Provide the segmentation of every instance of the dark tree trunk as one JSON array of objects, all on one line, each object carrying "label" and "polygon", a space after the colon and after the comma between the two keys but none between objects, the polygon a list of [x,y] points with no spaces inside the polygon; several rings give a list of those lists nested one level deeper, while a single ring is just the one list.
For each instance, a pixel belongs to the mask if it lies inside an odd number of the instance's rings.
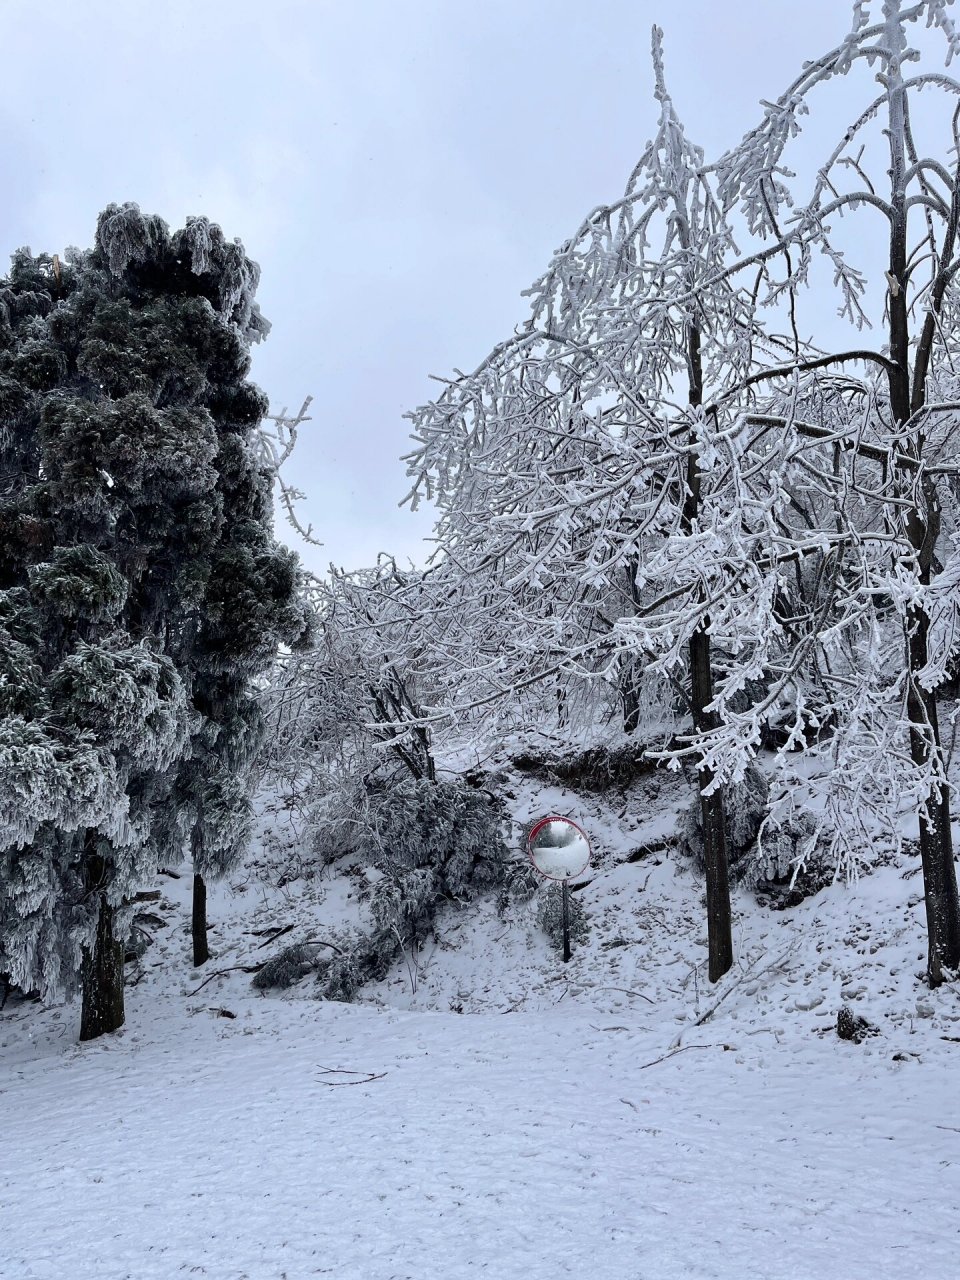
[{"label": "dark tree trunk", "polygon": [[623,717],[623,728],[625,733],[632,734],[638,729],[640,721],[640,693],[637,670],[637,665],[631,658],[624,658],[622,662],[620,680],[620,689]]},{"label": "dark tree trunk", "polygon": [[[697,774],[703,833],[708,926],[709,981],[716,982],[733,966],[733,953],[725,817],[722,787],[705,794],[714,779],[713,772],[701,764]],[[698,732],[707,732],[716,726],[716,716],[706,710],[713,696],[710,645],[709,636],[702,625],[690,639],[691,692],[694,723]]]},{"label": "dark tree trunk", "polygon": [[[943,969],[960,967],[960,905],[952,845],[950,805],[947,790],[936,785],[936,775],[945,773],[939,732],[936,693],[923,688],[919,678],[928,661],[929,614],[915,607],[907,613],[908,709],[911,755],[914,765],[934,775],[926,800],[927,815],[920,817],[919,830],[928,938],[927,978],[932,987],[943,982]],[[907,233],[905,129],[906,115],[905,91],[899,78],[888,87],[891,199],[889,289],[887,298],[891,362],[888,381],[893,418],[904,431],[897,447],[921,463],[924,456],[924,434],[918,429],[909,430],[910,418],[923,408],[934,327],[932,311],[927,317],[918,350],[911,392],[907,271]],[[906,514],[905,530],[915,554],[920,586],[928,586],[940,524],[940,509],[934,486],[927,479],[920,502]],[[932,306],[938,311],[947,282],[956,229],[956,203],[952,200],[952,215],[944,246],[943,267],[932,291]],[[913,477],[898,469],[904,495],[915,493]]]},{"label": "dark tree trunk", "polygon": [[[960,905],[953,853],[949,797],[946,789],[932,787],[927,799],[928,816],[920,819],[919,830],[928,941],[927,977],[931,987],[943,982],[943,968],[960,968]],[[927,769],[931,760],[941,753],[936,694],[922,688],[918,679],[919,672],[927,665],[927,641],[929,621],[925,613],[913,611],[909,619],[908,655],[910,668],[910,688],[908,696],[911,754],[914,764]]]},{"label": "dark tree trunk", "polygon": [[202,965],[209,959],[206,906],[206,886],[202,876],[199,872],[195,872],[193,882],[192,925],[193,963],[195,967]]},{"label": "dark tree trunk", "polygon": [[[710,982],[717,982],[733,965],[733,949],[725,819],[722,786],[705,795],[716,775],[700,761],[698,769],[698,785],[703,833],[708,924],[708,972]],[[719,727],[717,714],[707,709],[713,698],[712,662],[708,618],[704,617],[690,638],[689,648],[691,703],[694,725],[699,735]],[[682,528],[689,533],[700,513],[701,473],[697,454],[691,449],[687,465],[686,496],[682,513]],[[702,373],[699,329],[692,323],[688,340],[688,362],[690,382],[689,403],[696,408],[702,404]]]},{"label": "dark tree trunk", "polygon": [[[96,895],[99,901],[96,932],[92,950],[84,949],[81,972],[82,998],[80,1041],[87,1041],[116,1030],[124,1024],[124,946],[114,936],[114,909],[104,896],[105,864],[101,856],[88,852],[84,864],[85,885],[88,895]],[[88,850],[93,841],[88,837]]]},{"label": "dark tree trunk", "polygon": [[565,728],[568,723],[567,700],[567,695],[563,686],[558,683],[556,687],[556,699],[558,727]]}]

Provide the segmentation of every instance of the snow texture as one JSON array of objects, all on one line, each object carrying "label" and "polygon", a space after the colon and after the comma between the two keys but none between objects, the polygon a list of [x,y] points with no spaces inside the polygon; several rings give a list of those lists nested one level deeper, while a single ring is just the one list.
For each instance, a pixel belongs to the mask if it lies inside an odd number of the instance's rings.
[{"label": "snow texture", "polygon": [[[703,916],[697,879],[674,858],[653,851],[690,797],[681,779],[662,776],[657,804],[646,780],[623,807],[618,793],[589,797],[513,779],[517,831],[536,813],[566,812],[590,834],[594,855],[590,884],[575,892],[591,921],[590,936],[565,966],[533,924],[537,898],[499,913],[493,900],[449,910],[419,956],[408,956],[356,1006],[315,1000],[310,978],[283,996],[259,997],[239,971],[199,984],[219,968],[269,957],[250,931],[289,921],[316,937],[359,916],[355,879],[329,874],[276,891],[252,867],[210,897],[215,959],[201,972],[187,967],[189,881],[165,881],[155,910],[174,927],[159,930],[128,993],[128,1024],[117,1036],[75,1045],[74,1010],[10,1000],[0,1017],[0,1276],[5,1280],[168,1280],[185,1275],[220,1280],[420,1280],[427,1275],[525,1280],[593,1276],[607,1280],[873,1280],[877,1275],[945,1280],[956,1274],[960,1161],[954,1116],[960,999],[952,984],[930,993],[922,984],[923,911],[915,860],[904,855],[849,887],[837,883],[789,912],[770,912],[743,890],[736,896],[738,967],[715,989],[703,982]],[[839,1040],[834,1028],[843,1003],[878,1029],[860,1044]]]}]

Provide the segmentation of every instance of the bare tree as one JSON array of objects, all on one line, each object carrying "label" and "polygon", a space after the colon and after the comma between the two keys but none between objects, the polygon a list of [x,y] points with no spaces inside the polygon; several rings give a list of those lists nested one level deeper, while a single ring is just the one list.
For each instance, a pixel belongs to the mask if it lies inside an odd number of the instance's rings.
[{"label": "bare tree", "polygon": [[[904,704],[912,766],[893,795],[917,792],[929,942],[928,977],[935,986],[945,968],[960,965],[960,914],[951,838],[949,790],[939,729],[937,688],[954,642],[939,628],[936,654],[931,648],[935,616],[944,596],[944,578],[937,576],[944,476],[956,469],[948,452],[958,409],[951,351],[957,327],[955,276],[960,263],[957,229],[960,201],[956,163],[942,158],[949,147],[957,156],[959,83],[940,71],[904,72],[921,54],[907,42],[909,30],[922,20],[943,34],[948,64],[960,44],[943,0],[883,0],[881,21],[870,22],[870,4],[855,3],[853,31],[840,46],[811,63],[768,110],[763,123],[719,163],[720,189],[730,205],[739,200],[750,233],[773,244],[745,258],[739,269],[752,264],[761,268],[768,301],[787,299],[795,332],[801,288],[810,281],[813,251],[825,256],[841,294],[841,314],[858,329],[876,321],[886,339],[882,349],[847,351],[824,339],[816,358],[796,358],[782,376],[808,373],[815,382],[853,364],[865,372],[843,374],[851,406],[846,426],[829,432],[875,476],[869,483],[880,503],[878,518],[855,534],[874,548],[860,589],[875,602],[881,595],[901,617],[906,661],[899,680],[887,681],[887,691]],[[814,94],[828,79],[870,67],[880,85],[817,171],[810,196],[802,200],[788,185],[787,152]],[[932,151],[924,155],[918,146],[910,110],[921,90]],[[872,238],[869,228],[844,233],[854,215],[885,227],[885,243]],[[946,109],[936,118],[927,103],[934,93],[946,97]],[[787,263],[786,277],[775,280],[770,266],[781,259]],[[804,426],[808,438],[824,428],[815,421]],[[822,307],[804,318],[822,326]],[[865,268],[853,264],[856,255],[871,260]]]},{"label": "bare tree", "polygon": [[[531,289],[531,317],[472,371],[447,380],[439,397],[413,413],[412,501],[427,495],[439,508],[437,557],[425,574],[405,575],[386,562],[371,574],[333,577],[325,607],[342,624],[336,688],[358,690],[356,720],[380,751],[407,752],[435,725],[476,726],[478,715],[516,713],[526,698],[556,699],[558,720],[570,712],[572,691],[613,693],[635,679],[685,686],[693,726],[656,754],[672,767],[689,758],[697,768],[707,867],[710,977],[717,980],[732,962],[722,796],[772,742],[773,804],[760,838],[771,839],[792,808],[810,802],[842,865],[856,866],[855,844],[884,824],[895,839],[905,807],[917,811],[927,899],[931,983],[960,961],[960,934],[945,760],[938,727],[937,688],[951,671],[960,632],[960,554],[942,555],[944,532],[957,529],[955,426],[960,386],[950,358],[956,330],[958,174],[939,156],[960,148],[954,105],[925,159],[917,145],[909,104],[920,89],[960,97],[958,84],[938,71],[904,77],[910,25],[924,19],[956,47],[943,2],[886,2],[878,23],[857,3],[852,32],[836,49],[807,66],[742,143],[713,165],[686,139],[666,88],[658,30],[652,42],[659,125],[618,201],[593,210]],[[881,86],[812,177],[806,199],[787,167],[788,150],[820,85],[864,66],[877,71]],[[853,337],[838,342],[835,323],[825,324],[819,262],[827,264]],[[886,228],[875,270],[860,267],[878,241],[856,227],[869,216]],[[858,334],[873,318],[887,339],[873,347]]]},{"label": "bare tree", "polygon": [[[417,486],[439,505],[441,548],[475,582],[482,576],[515,638],[500,648],[499,680],[502,693],[556,671],[604,676],[625,657],[664,677],[688,671],[693,730],[669,758],[691,757],[697,764],[707,879],[710,978],[717,981],[733,962],[722,787],[749,766],[756,734],[726,734],[724,706],[785,640],[782,628],[768,626],[779,563],[765,544],[780,491],[749,452],[749,428],[743,417],[752,372],[778,366],[789,344],[766,336],[756,316],[756,297],[730,281],[733,238],[701,151],[687,141],[664,83],[660,30],[654,29],[653,54],[660,124],[619,201],[593,211],[534,286],[531,319],[474,371],[449,382],[439,399],[412,415],[419,447],[409,460]],[[738,658],[715,688],[714,638]],[[628,596],[614,590],[627,574]]]}]

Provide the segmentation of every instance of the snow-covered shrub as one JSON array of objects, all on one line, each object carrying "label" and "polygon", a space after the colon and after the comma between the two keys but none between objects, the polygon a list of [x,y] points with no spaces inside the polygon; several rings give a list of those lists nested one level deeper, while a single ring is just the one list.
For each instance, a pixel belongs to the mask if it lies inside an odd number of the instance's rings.
[{"label": "snow-covered shrub", "polygon": [[794,906],[834,882],[838,869],[836,857],[832,855],[813,816],[801,810],[795,810],[777,824],[766,824],[759,835],[753,860],[751,882],[758,892],[758,900],[776,909]]},{"label": "snow-covered shrub", "polygon": [[[366,983],[383,979],[404,950],[416,951],[431,930],[437,910],[445,902],[464,902],[487,890],[496,889],[501,912],[513,903],[537,899],[533,908],[539,926],[558,949],[562,947],[562,887],[544,884],[526,858],[508,850],[503,837],[501,804],[488,792],[471,786],[461,779],[438,781],[398,776],[367,780],[363,785],[328,794],[311,814],[315,848],[325,865],[348,859],[362,898],[368,903],[370,924],[331,934],[332,945],[321,949],[308,944],[287,948],[258,972],[253,985],[260,990],[289,987],[313,973],[318,994],[325,999],[351,1001]],[[588,936],[588,922],[581,902],[573,896],[570,906],[571,941],[580,943]]]},{"label": "snow-covered shrub", "polygon": [[364,962],[364,957],[370,952],[358,946],[339,955],[335,954],[329,957],[318,970],[318,979],[323,999],[345,1002],[352,1001],[366,980],[375,974]]},{"label": "snow-covered shrub", "polygon": [[370,895],[371,913],[376,930],[388,933],[395,930],[401,938],[420,943],[428,932],[436,904],[443,892],[437,871],[429,867],[418,867],[410,870],[384,876],[375,882]]},{"label": "snow-covered shrub", "polygon": [[503,881],[498,900],[498,908],[501,913],[505,912],[510,904],[528,902],[537,892],[543,883],[542,878],[533,866],[529,858],[525,856],[515,856],[508,861],[505,868]]},{"label": "snow-covered shrub", "polygon": [[308,944],[296,944],[285,948],[265,962],[253,977],[252,984],[257,990],[285,989],[294,985],[315,969],[316,949]]},{"label": "snow-covered shrub", "polygon": [[758,840],[754,863],[757,879],[775,882],[793,877],[794,870],[799,866],[816,861],[817,825],[810,814],[797,809],[778,824],[766,824]]},{"label": "snow-covered shrub", "polygon": [[258,971],[253,985],[261,990],[292,985],[311,971],[316,973],[323,998],[350,1001],[365,982],[383,977],[404,947],[419,945],[429,932],[438,907],[445,901],[464,901],[503,883],[510,860],[501,829],[502,811],[491,794],[470,787],[461,780],[437,781],[393,776],[327,795],[312,815],[315,848],[326,863],[349,854],[366,866],[365,893],[370,905],[371,928],[350,930],[335,937],[335,945],[320,950],[310,944],[287,948]]},{"label": "snow-covered shrub", "polygon": [[[540,890],[537,911],[537,923],[546,934],[552,946],[561,951],[563,944],[562,904],[562,885],[558,883],[549,883]],[[571,943],[579,943],[585,941],[589,932],[589,926],[585,910],[579,898],[571,893],[569,905],[569,930]]]},{"label": "snow-covered shrub", "polygon": [[[502,813],[499,803],[488,793],[469,787],[459,779],[439,781],[396,777],[375,780],[327,796],[313,813],[314,846],[326,864],[348,853],[374,869],[394,885],[391,890],[378,878],[372,895],[379,903],[374,912],[379,924],[390,922],[400,927],[419,918],[416,901],[466,898],[502,883],[509,854],[501,831]],[[431,872],[434,879],[425,876],[413,873]]]},{"label": "snow-covered shrub", "polygon": [[317,971],[320,994],[324,999],[348,1002],[353,1000],[362,986],[369,981],[375,981],[385,977],[399,950],[396,936],[379,930],[368,933],[359,928],[341,931],[336,935],[337,949],[327,951],[318,958]]},{"label": "snow-covered shrub", "polygon": [[[731,880],[759,890],[764,901],[777,908],[794,905],[833,882],[836,872],[836,860],[829,857],[814,816],[798,808],[777,822],[768,821],[769,785],[761,770],[755,766],[748,769],[742,782],[729,786],[725,809],[725,828]],[[702,872],[704,855],[699,801],[695,801],[681,817],[679,847]]]},{"label": "snow-covered shrub", "polygon": [[368,932],[360,928],[337,930],[324,942],[304,942],[286,947],[268,960],[253,977],[252,984],[257,990],[288,989],[312,974],[316,976],[321,998],[350,1002],[365,982],[384,977],[396,955],[399,945],[395,934],[378,929]]}]

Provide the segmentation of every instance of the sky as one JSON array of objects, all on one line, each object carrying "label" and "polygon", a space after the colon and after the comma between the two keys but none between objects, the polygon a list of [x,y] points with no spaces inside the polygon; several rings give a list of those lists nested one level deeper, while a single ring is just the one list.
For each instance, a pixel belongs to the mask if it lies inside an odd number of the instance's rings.
[{"label": "sky", "polygon": [[383,550],[421,563],[429,550],[430,512],[398,507],[409,486],[401,456],[410,446],[404,414],[439,392],[430,376],[473,367],[527,315],[522,293],[593,206],[616,198],[656,122],[649,54],[651,24],[664,28],[668,83],[689,134],[710,156],[731,146],[760,117],[759,99],[776,97],[806,60],[836,45],[849,28],[851,6],[842,0],[592,0],[169,0],[0,0],[0,41],[7,52],[0,87],[0,256],[26,244],[36,252],[90,245],[99,209],[127,199],[179,226],[188,214],[204,214],[240,240],[262,269],[260,304],[274,329],[254,358],[254,375],[278,411],[315,397],[287,478],[305,493],[301,511],[324,546],[303,546],[291,530],[279,529],[312,568],[366,566]]}]

